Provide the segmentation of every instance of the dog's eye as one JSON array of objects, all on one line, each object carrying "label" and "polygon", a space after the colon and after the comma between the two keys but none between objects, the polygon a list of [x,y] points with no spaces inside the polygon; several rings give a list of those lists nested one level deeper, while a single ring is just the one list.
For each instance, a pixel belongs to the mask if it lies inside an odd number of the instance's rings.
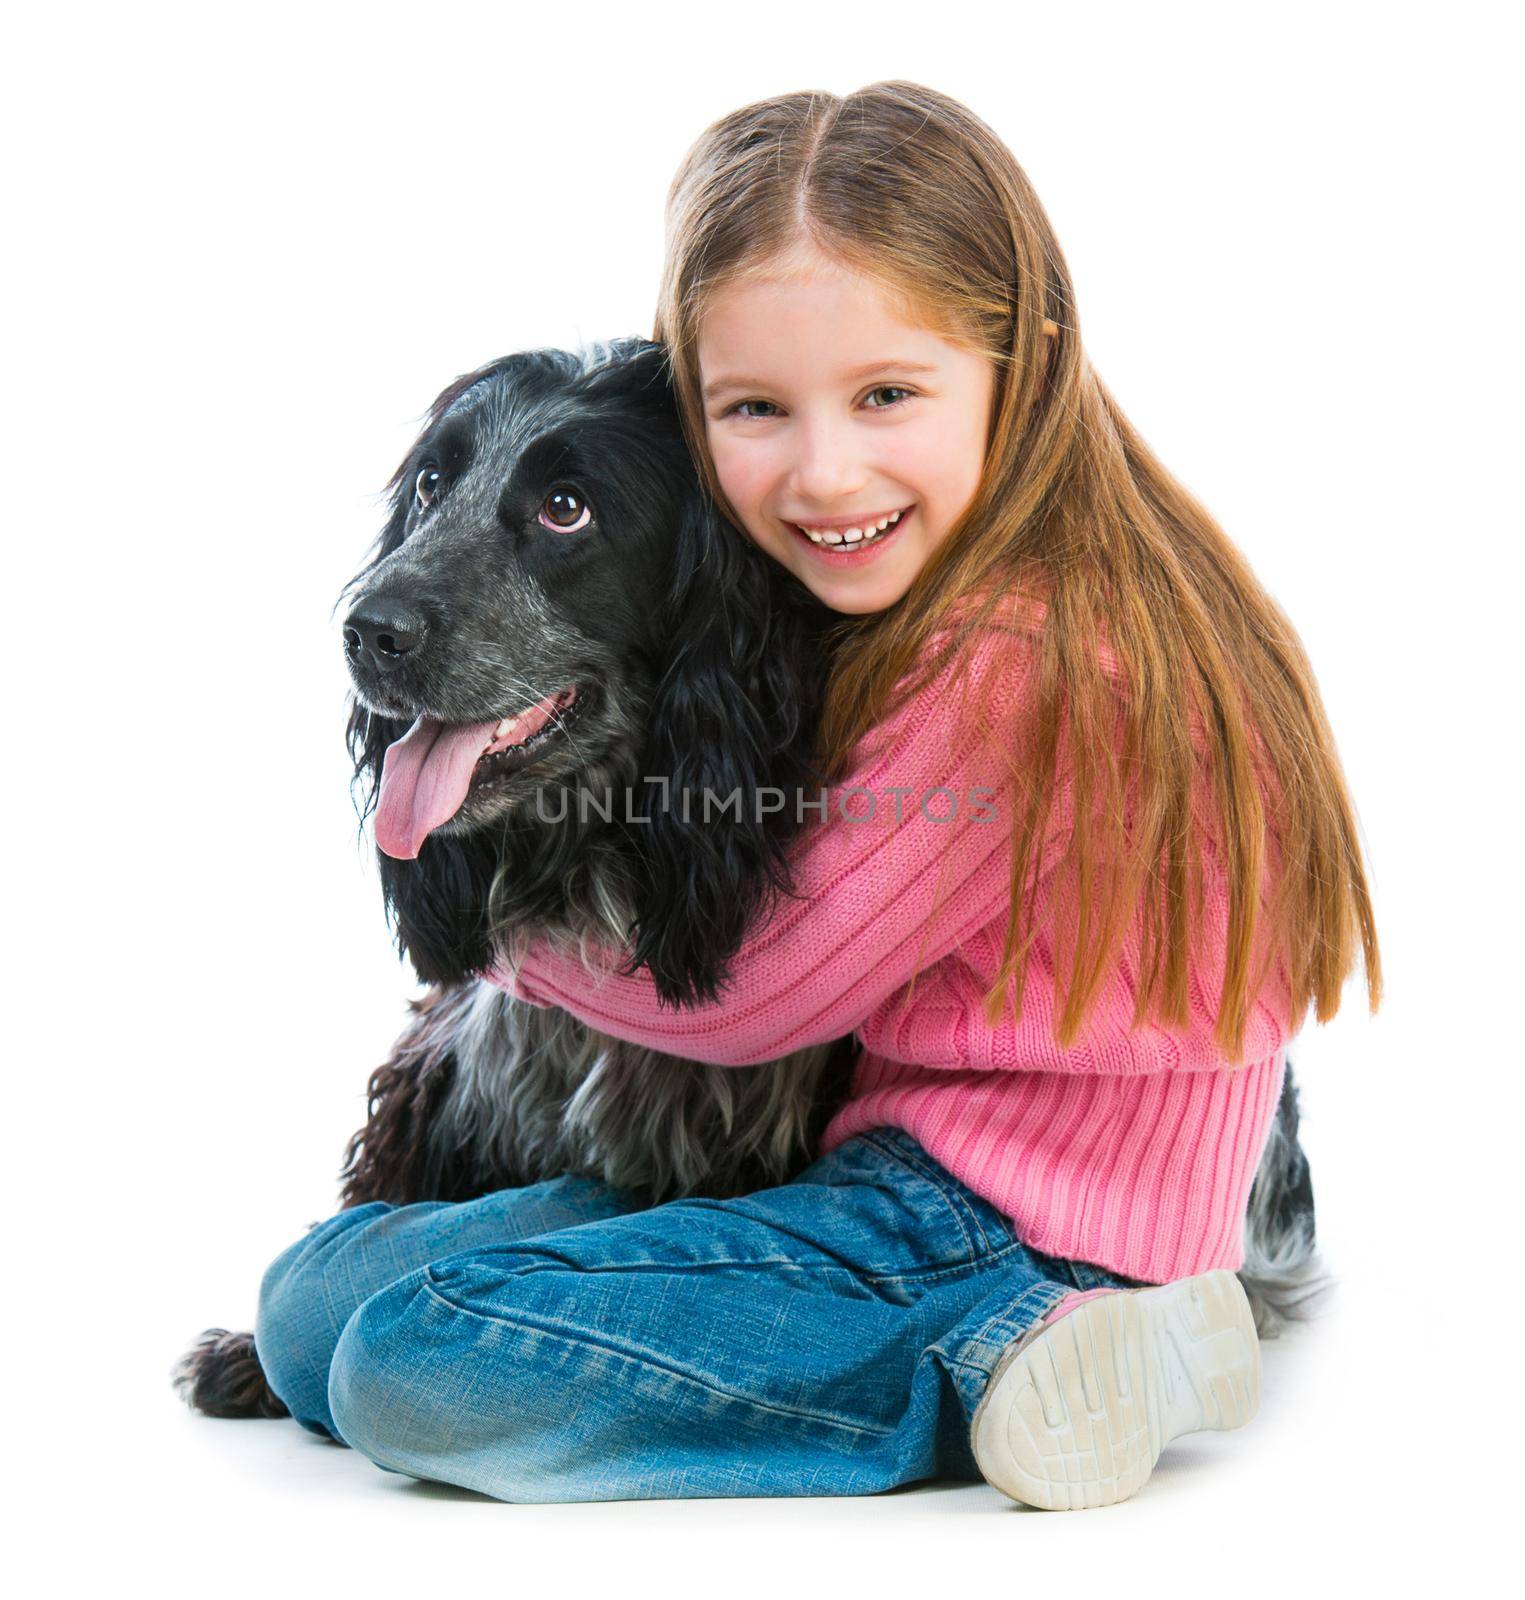
[{"label": "dog's eye", "polygon": [[559,532],[578,531],[591,521],[591,510],[576,490],[563,486],[548,494],[539,512],[539,520],[542,524]]},{"label": "dog's eye", "polygon": [[415,482],[415,497],[419,509],[426,509],[434,502],[440,490],[442,475],[436,467],[427,466],[418,473]]}]

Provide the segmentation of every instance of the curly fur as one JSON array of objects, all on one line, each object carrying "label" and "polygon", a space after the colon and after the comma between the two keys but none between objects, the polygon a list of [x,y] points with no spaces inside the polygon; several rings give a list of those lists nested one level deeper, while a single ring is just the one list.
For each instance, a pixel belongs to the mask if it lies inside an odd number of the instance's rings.
[{"label": "curly fur", "polygon": [[762,1072],[685,1061],[596,1033],[563,1011],[522,1006],[491,984],[434,989],[414,1005],[415,1018],[370,1084],[369,1120],[347,1148],[343,1192],[346,1206],[392,1195],[405,1172],[408,1186],[435,1198],[456,1200],[565,1173],[595,1175],[650,1202],[683,1194],[736,1195],[785,1180],[811,1150],[844,1091],[852,1054],[850,1040],[799,1052]]}]

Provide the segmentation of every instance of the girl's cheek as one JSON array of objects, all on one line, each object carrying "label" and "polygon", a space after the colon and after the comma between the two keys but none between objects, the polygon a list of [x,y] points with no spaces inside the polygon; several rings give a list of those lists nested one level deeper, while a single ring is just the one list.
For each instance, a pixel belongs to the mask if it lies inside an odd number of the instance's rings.
[{"label": "girl's cheek", "polygon": [[707,432],[706,438],[712,461],[718,476],[729,493],[731,484],[738,476],[736,454],[729,447],[724,435],[711,427]]},{"label": "girl's cheek", "polygon": [[718,479],[727,496],[739,510],[745,512],[766,492],[767,475],[756,453],[729,451],[723,447],[717,451],[712,447],[712,457]]}]

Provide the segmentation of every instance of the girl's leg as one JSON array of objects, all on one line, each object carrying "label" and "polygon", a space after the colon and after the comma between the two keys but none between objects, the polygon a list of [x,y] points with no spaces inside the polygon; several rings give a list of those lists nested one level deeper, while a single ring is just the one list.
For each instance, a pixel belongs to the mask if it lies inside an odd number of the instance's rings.
[{"label": "girl's leg", "polygon": [[565,1177],[531,1186],[499,1191],[469,1202],[422,1202],[401,1206],[379,1201],[347,1209],[317,1224],[279,1256],[263,1275],[254,1337],[257,1354],[270,1385],[298,1422],[312,1432],[338,1437],[327,1403],[329,1368],[341,1330],[355,1309],[373,1293],[430,1261],[471,1247],[501,1244],[639,1210],[641,1204],[630,1194],[593,1179]]},{"label": "girl's leg", "polygon": [[867,1494],[936,1475],[978,1481],[969,1426],[992,1369],[1008,1345],[1081,1284],[1072,1268],[1022,1245],[1003,1217],[944,1170],[901,1130],[881,1129],[849,1139],[789,1184],[730,1201],[686,1200],[520,1241],[476,1245],[421,1266],[365,1299],[343,1327],[329,1372],[328,1407],[342,1437],[382,1467],[518,1501]]}]

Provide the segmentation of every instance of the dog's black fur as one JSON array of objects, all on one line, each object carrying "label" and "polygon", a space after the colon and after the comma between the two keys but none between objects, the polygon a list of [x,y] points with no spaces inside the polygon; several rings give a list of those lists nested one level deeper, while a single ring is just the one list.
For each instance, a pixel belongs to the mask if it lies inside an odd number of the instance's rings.
[{"label": "dog's black fur", "polygon": [[[462,1199],[571,1172],[598,1176],[654,1204],[682,1194],[732,1195],[786,1180],[812,1158],[821,1128],[846,1091],[853,1042],[844,1039],[751,1070],[694,1064],[599,1035],[562,1011],[519,1005],[484,975],[541,936],[566,949],[624,948],[673,1005],[716,997],[746,927],[772,891],[790,892],[785,849],[798,824],[797,794],[820,786],[809,753],[834,614],[722,524],[700,486],[682,439],[661,347],[626,339],[576,355],[549,349],[510,356],[457,381],[435,401],[420,439],[391,481],[392,513],[370,562],[347,588],[346,647],[356,691],[348,728],[364,819],[377,803],[385,752],[421,713],[450,724],[497,720],[572,684],[577,697],[533,744],[482,764],[462,810],[426,837],[415,860],[379,855],[384,892],[400,946],[430,989],[369,1088],[368,1120],[344,1153],[342,1204]],[[1294,1312],[1312,1260],[1312,1206],[1290,1081],[1251,1203],[1251,1257],[1244,1276],[1263,1332]],[[190,1404],[213,1415],[281,1415],[249,1336],[211,1328],[174,1369]],[[744,805],[718,822],[675,802],[682,793],[744,796]],[[751,797],[772,789],[786,801],[764,816]]]}]

